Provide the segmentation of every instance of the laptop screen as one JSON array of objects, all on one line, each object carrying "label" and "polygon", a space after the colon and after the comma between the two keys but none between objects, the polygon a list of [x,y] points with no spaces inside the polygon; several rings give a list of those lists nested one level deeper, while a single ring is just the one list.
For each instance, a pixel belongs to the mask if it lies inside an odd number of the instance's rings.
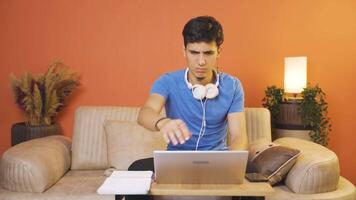
[{"label": "laptop screen", "polygon": [[166,184],[243,184],[248,156],[248,151],[154,151],[155,179],[157,183]]}]

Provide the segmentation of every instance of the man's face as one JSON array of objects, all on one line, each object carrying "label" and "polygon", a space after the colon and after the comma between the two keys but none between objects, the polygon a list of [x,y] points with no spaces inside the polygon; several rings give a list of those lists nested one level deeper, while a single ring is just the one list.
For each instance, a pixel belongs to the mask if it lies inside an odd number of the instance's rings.
[{"label": "man's face", "polygon": [[212,70],[216,68],[220,50],[218,48],[216,45],[215,41],[209,43],[205,42],[188,43],[185,49],[184,50],[184,56],[186,57],[187,67],[189,68],[190,78],[194,78],[198,81],[205,81],[203,80],[211,81],[212,75]]}]

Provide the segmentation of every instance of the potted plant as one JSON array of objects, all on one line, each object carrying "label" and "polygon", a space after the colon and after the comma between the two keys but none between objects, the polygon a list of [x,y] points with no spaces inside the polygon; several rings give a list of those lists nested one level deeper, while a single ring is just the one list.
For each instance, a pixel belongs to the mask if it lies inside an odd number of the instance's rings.
[{"label": "potted plant", "polygon": [[14,94],[16,103],[24,113],[26,118],[26,122],[15,123],[12,127],[12,145],[15,145],[19,143],[30,139],[52,135],[61,133],[61,129],[55,118],[62,109],[65,104],[65,100],[68,95],[70,95],[79,84],[78,75],[60,62],[53,62],[45,73],[34,77],[31,73],[24,73],[21,77],[17,78],[13,75],[10,76],[11,87]]},{"label": "potted plant", "polygon": [[265,96],[262,101],[263,101],[263,105],[264,107],[269,109],[271,114],[271,121],[273,128],[276,120],[276,119],[280,112],[279,105],[280,103],[284,101],[284,89],[276,87],[277,86],[269,86],[265,91]]},{"label": "potted plant", "polygon": [[[322,145],[327,146],[328,142],[328,135],[331,130],[331,126],[328,115],[328,105],[325,99],[325,94],[322,90],[318,85],[314,86],[309,85],[305,88],[304,88],[301,94],[301,98],[293,101],[287,100],[287,94],[285,94],[283,89],[275,86],[266,87],[268,88],[265,91],[265,96],[262,101],[263,102],[263,106],[269,109],[271,113],[272,128],[281,128],[279,127],[286,128],[279,122],[284,121],[293,121],[301,125],[303,130],[308,130],[309,135],[312,141]],[[287,115],[294,112],[290,110],[295,110],[297,114],[291,115]],[[294,125],[295,127],[300,128],[298,125]]]}]

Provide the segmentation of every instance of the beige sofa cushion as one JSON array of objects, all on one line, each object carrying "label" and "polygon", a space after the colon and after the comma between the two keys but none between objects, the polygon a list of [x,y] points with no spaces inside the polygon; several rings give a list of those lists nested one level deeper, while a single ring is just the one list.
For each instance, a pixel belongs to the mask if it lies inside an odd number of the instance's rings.
[{"label": "beige sofa cushion", "polygon": [[271,142],[271,131],[270,114],[269,110],[265,108],[245,108],[246,132],[247,130],[248,142],[250,143],[254,143],[255,141],[264,140]]},{"label": "beige sofa cushion", "polygon": [[97,194],[97,190],[104,181],[106,177],[103,174],[103,170],[70,170],[53,186],[42,193],[31,193],[17,192],[13,192],[6,190],[0,188],[0,200],[114,200],[116,196],[112,195],[101,195]]},{"label": "beige sofa cushion", "polygon": [[108,167],[107,148],[106,138],[103,124],[107,120],[136,121],[140,107],[132,107],[88,106],[81,106],[76,110],[75,115],[74,130],[72,142],[72,162],[71,169],[81,169],[92,170],[105,169]]},{"label": "beige sofa cushion", "polygon": [[105,129],[108,147],[108,161],[110,166],[120,170],[127,170],[131,163],[138,159],[153,157],[153,150],[162,150],[166,149],[166,144],[160,132],[153,132],[148,130],[137,124],[136,122],[112,121],[108,120],[104,125]]},{"label": "beige sofa cushion", "polygon": [[273,142],[283,145],[301,150],[301,154],[298,158],[297,162],[290,171],[286,178],[285,183],[293,192],[297,193],[310,194],[328,192],[336,190],[339,180],[339,162],[337,157],[335,153],[328,149],[318,144],[309,141],[293,138],[284,137],[276,140]]},{"label": "beige sofa cushion", "polygon": [[24,192],[42,192],[44,191],[58,181],[70,167],[70,149],[71,143],[69,139],[63,136],[51,136],[42,138],[30,140],[19,144],[11,148],[4,153],[0,163],[0,178],[2,187],[11,191]]},{"label": "beige sofa cushion", "polygon": [[267,196],[265,200],[356,200],[356,193],[355,186],[349,181],[342,177],[340,177],[338,183],[337,190],[323,193],[309,194],[302,194],[294,193],[286,186],[282,184],[277,186],[273,187],[275,191],[271,196]]}]

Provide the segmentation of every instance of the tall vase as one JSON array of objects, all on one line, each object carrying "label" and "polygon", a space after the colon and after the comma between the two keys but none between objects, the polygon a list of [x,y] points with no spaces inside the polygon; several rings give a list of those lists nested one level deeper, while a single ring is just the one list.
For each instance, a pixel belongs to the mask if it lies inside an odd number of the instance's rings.
[{"label": "tall vase", "polygon": [[311,141],[309,134],[311,130],[310,127],[305,126],[302,121],[302,116],[300,112],[300,106],[301,106],[300,102],[295,102],[291,101],[293,102],[284,102],[280,103],[279,108],[280,112],[275,121],[273,130],[272,131],[273,140],[282,137],[294,137]]},{"label": "tall vase", "polygon": [[57,135],[61,134],[62,130],[59,124],[57,123],[50,125],[42,125],[34,126],[28,125],[24,122],[20,122],[13,125],[11,131],[11,142],[12,146],[25,141],[37,138],[44,137],[52,135]]}]

